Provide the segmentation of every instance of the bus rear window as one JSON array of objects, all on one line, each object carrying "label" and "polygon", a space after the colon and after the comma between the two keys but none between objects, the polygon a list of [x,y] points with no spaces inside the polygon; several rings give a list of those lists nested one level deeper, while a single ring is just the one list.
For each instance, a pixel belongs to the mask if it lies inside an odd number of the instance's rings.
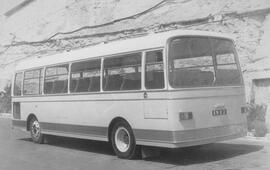
[{"label": "bus rear window", "polygon": [[219,86],[226,85],[236,85],[241,84],[241,78],[240,71],[238,68],[237,63],[235,59],[236,57],[234,47],[230,41],[226,40],[216,39],[212,39],[213,48],[214,54],[215,59],[216,57],[216,79],[215,84]]},{"label": "bus rear window", "polygon": [[230,40],[214,38],[202,37],[184,37],[180,38],[176,38],[171,41],[169,51],[169,81],[171,86],[175,88],[198,87],[220,86],[237,85],[241,84],[241,75],[237,65],[235,52],[233,43]]}]

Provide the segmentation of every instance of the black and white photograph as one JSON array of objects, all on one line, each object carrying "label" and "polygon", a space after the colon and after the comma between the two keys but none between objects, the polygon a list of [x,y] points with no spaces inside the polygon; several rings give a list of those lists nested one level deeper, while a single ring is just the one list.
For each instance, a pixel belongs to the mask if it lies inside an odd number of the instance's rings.
[{"label": "black and white photograph", "polygon": [[0,170],[223,170],[270,170],[270,0],[78,0],[0,0]]}]

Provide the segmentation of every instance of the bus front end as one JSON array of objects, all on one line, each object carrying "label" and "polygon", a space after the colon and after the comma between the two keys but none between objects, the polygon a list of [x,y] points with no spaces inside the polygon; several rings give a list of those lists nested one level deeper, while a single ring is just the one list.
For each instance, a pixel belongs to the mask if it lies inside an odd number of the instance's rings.
[{"label": "bus front end", "polygon": [[168,110],[170,114],[169,118],[172,122],[172,134],[173,138],[172,147],[181,147],[199,145],[237,138],[246,135],[246,106],[244,85],[238,60],[233,41],[227,38],[204,36],[186,36],[182,37],[176,37],[169,40],[168,69],[169,89],[170,87],[169,95]]}]

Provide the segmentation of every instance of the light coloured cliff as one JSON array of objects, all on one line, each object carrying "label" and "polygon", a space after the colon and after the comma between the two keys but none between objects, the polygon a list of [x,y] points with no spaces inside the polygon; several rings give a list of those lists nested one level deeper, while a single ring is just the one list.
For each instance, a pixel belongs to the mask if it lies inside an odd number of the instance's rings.
[{"label": "light coloured cliff", "polygon": [[119,0],[51,0],[45,1],[37,0],[8,18],[2,16],[0,22],[0,45],[0,90],[11,77],[14,65],[21,60],[36,56],[45,56],[50,54],[62,52],[63,50],[81,48],[101,42],[122,38],[131,37],[137,34],[148,32],[154,32],[178,29],[187,29],[206,30],[229,33],[235,36],[243,70],[250,69],[249,65],[252,65],[258,61],[269,57],[269,28],[270,0],[204,0],[149,0],[145,1]]}]

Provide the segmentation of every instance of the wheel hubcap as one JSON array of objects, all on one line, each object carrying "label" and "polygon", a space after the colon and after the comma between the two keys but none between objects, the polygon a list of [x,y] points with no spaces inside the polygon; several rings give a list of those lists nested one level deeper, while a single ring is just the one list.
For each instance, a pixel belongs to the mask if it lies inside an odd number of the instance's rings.
[{"label": "wheel hubcap", "polygon": [[116,130],[115,137],[115,143],[118,150],[122,152],[126,152],[129,149],[130,145],[130,135],[128,131],[124,127],[120,127]]},{"label": "wheel hubcap", "polygon": [[32,135],[34,138],[38,138],[40,134],[40,126],[38,122],[38,121],[35,120],[32,125],[31,130]]}]

